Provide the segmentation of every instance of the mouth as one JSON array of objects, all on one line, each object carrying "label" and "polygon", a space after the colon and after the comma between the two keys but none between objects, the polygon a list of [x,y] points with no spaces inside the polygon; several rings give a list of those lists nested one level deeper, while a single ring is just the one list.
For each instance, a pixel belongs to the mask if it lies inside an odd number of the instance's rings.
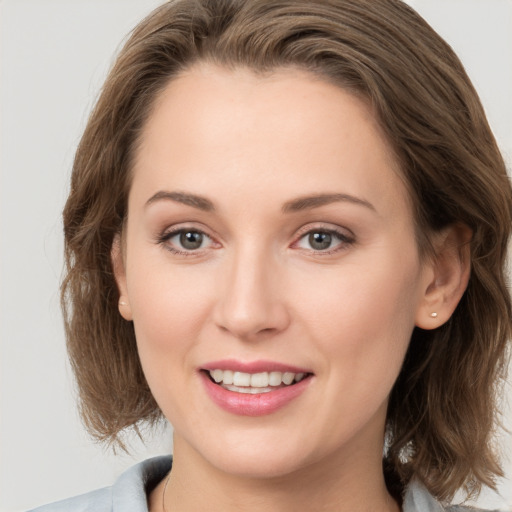
[{"label": "mouth", "polygon": [[228,359],[209,363],[202,367],[199,372],[207,395],[214,403],[228,413],[244,416],[262,416],[272,414],[294,402],[309,389],[314,381],[314,374],[307,369],[268,360],[246,362],[233,359]]},{"label": "mouth", "polygon": [[201,370],[206,374],[210,381],[226,390],[233,392],[247,394],[258,394],[269,393],[284,388],[291,387],[313,375],[307,372],[273,371],[267,371],[252,373],[238,371],[227,369],[216,368],[209,370]]}]

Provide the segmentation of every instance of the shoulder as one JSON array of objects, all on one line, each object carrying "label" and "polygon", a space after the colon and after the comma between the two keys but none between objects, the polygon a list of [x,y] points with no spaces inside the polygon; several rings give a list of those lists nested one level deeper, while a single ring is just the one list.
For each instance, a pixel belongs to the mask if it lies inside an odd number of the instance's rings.
[{"label": "shoulder", "polygon": [[91,511],[104,512],[110,512],[112,509],[112,487],[105,487],[104,489],[100,489],[78,496],[39,507],[30,511],[31,512],[87,512]]},{"label": "shoulder", "polygon": [[432,496],[424,486],[420,482],[413,480],[407,488],[404,497],[403,508],[403,512],[494,512],[461,505],[452,505],[444,506]]},{"label": "shoulder", "polygon": [[111,512],[112,494],[112,487],[100,489],[85,494],[63,500],[34,509],[30,512],[86,512],[92,511],[103,512]]},{"label": "shoulder", "polygon": [[445,509],[446,511],[447,512],[501,512],[498,510],[494,510],[482,509],[469,506],[459,505],[451,505],[453,506],[449,506]]},{"label": "shoulder", "polygon": [[168,473],[172,465],[172,459],[169,455],[165,457],[156,457],[142,462],[130,468],[119,477],[113,486],[97,490],[81,495],[36,508],[29,512],[147,512],[147,493]]}]

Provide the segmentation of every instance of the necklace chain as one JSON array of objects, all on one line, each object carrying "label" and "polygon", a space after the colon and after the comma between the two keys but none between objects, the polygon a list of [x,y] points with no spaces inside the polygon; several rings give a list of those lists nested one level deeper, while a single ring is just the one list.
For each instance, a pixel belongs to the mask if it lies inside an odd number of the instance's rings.
[{"label": "necklace chain", "polygon": [[163,512],[167,512],[167,510],[165,504],[165,496],[167,488],[170,479],[171,473],[170,471],[168,476],[167,476],[163,491],[162,500],[162,506]]}]

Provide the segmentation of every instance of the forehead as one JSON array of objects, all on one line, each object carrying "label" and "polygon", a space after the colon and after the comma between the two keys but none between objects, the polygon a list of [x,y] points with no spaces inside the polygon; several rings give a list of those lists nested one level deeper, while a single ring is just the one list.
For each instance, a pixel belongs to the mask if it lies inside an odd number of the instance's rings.
[{"label": "forehead", "polygon": [[404,202],[407,197],[393,153],[374,114],[367,102],[311,73],[296,69],[279,69],[267,74],[259,74],[244,68],[229,70],[211,65],[202,64],[189,69],[171,81],[158,97],[143,131],[135,161],[133,187],[144,189],[146,195],[153,193],[159,188],[189,189],[192,185],[201,196],[227,192],[226,187],[242,190],[248,186],[256,193],[294,196],[343,188],[340,192],[372,195],[377,203],[383,200],[396,204],[398,194]]}]

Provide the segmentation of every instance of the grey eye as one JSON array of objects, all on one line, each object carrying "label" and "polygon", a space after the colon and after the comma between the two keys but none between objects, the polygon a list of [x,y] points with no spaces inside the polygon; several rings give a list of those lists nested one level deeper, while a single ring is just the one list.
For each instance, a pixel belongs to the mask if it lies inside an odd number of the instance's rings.
[{"label": "grey eye", "polygon": [[196,231],[182,231],[179,235],[179,242],[182,247],[187,250],[195,250],[201,248],[205,236],[201,233]]},{"label": "grey eye", "polygon": [[328,229],[322,229],[313,229],[302,236],[298,241],[295,246],[296,247],[321,254],[321,253],[330,254],[331,252],[347,248],[354,243],[354,239],[342,233]]},{"label": "grey eye", "polygon": [[308,242],[311,248],[315,250],[324,250],[330,248],[332,241],[332,235],[327,232],[311,232],[308,236]]}]

